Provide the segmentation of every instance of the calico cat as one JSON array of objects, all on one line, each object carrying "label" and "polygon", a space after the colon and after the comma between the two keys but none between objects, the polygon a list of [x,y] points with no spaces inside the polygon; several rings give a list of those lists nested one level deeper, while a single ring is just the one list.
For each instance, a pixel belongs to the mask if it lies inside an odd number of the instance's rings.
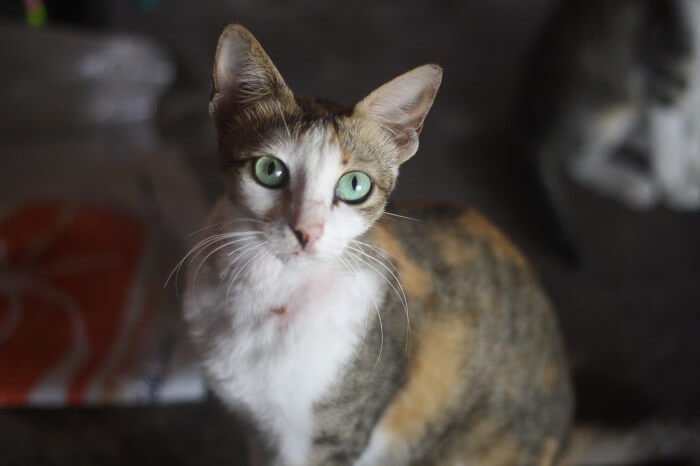
[{"label": "calico cat", "polygon": [[571,419],[572,395],[564,350],[553,311],[525,258],[497,229],[473,209],[442,205],[404,205],[391,214],[384,210],[402,164],[415,154],[422,126],[440,85],[443,70],[435,65],[420,66],[383,85],[353,107],[295,96],[252,34],[238,24],[224,29],[217,47],[209,109],[218,133],[219,157],[227,194],[218,201],[190,257],[187,289],[183,300],[184,316],[213,391],[228,406],[251,419],[264,441],[266,463],[277,465],[554,465],[567,436]]},{"label": "calico cat", "polygon": [[570,242],[573,235],[566,221],[570,211],[561,179],[564,170],[576,181],[603,195],[609,196],[634,209],[648,209],[661,203],[675,210],[694,210],[700,208],[700,12],[700,0],[564,0],[553,15],[533,50],[522,92],[517,122],[520,135],[550,215],[546,222],[562,226],[557,232],[560,240]]}]

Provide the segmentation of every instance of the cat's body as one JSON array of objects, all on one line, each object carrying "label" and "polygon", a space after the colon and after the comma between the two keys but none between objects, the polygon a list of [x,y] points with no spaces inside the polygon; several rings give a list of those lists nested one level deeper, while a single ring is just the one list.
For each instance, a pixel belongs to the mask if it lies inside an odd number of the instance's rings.
[{"label": "cat's body", "polygon": [[[611,197],[632,208],[645,209],[661,204],[677,210],[700,209],[700,0],[564,0],[551,19],[533,50],[520,103],[518,123],[523,143],[556,217],[566,217],[569,209],[560,177],[566,170],[573,179],[603,195]],[[627,149],[639,154],[644,161],[641,167],[620,156]]]},{"label": "cat's body", "polygon": [[[434,206],[399,210],[422,221],[388,217],[376,224],[362,241],[390,253],[395,262],[368,246],[356,245],[355,260],[348,256],[348,267],[338,262],[303,271],[287,268],[273,259],[260,256],[226,306],[226,281],[219,280],[230,260],[225,249],[202,265],[197,288],[200,304],[185,307],[190,327],[204,351],[204,359],[214,390],[226,403],[250,415],[274,444],[279,443],[289,464],[348,465],[365,452],[358,464],[377,465],[411,464],[424,457],[422,464],[450,465],[469,460],[481,465],[552,464],[569,428],[571,395],[561,344],[552,312],[522,256],[495,228],[473,210]],[[222,198],[210,221],[214,224],[232,219],[229,201]],[[410,316],[410,333],[401,293],[391,273],[401,277]],[[254,320],[233,311],[244,307],[262,316]],[[274,299],[264,300],[266,290]]]},{"label": "cat's body", "polygon": [[552,310],[524,258],[494,227],[473,210],[442,206],[404,207],[399,212],[416,220],[384,214],[387,197],[395,185],[399,165],[416,153],[417,137],[440,83],[440,69],[432,65],[422,66],[385,84],[353,108],[293,96],[253,36],[239,25],[226,28],[219,42],[210,110],[217,125],[227,193],[213,210],[190,268],[183,312],[213,390],[227,405],[251,418],[268,447],[272,465],[511,465],[554,464],[569,431],[572,399],[564,352]]}]

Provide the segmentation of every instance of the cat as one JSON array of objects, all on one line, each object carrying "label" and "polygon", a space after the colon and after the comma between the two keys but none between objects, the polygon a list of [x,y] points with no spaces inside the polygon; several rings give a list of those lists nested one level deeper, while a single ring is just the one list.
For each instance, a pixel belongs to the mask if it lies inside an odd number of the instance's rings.
[{"label": "cat", "polygon": [[200,239],[190,253],[183,314],[211,389],[226,406],[250,419],[262,439],[264,464],[283,465],[554,465],[568,436],[572,413],[572,391],[564,348],[554,312],[527,260],[503,234],[472,208],[434,204],[406,204],[389,213],[385,209],[401,165],[415,155],[424,121],[440,85],[443,71],[436,65],[422,65],[386,83],[352,107],[294,95],[256,39],[246,28],[236,24],[225,27],[217,45],[209,110],[218,133],[219,157],[226,192],[211,212]]},{"label": "cat", "polygon": [[526,71],[517,120],[518,131],[545,205],[550,214],[546,222],[554,224],[558,238],[567,250],[575,249],[575,238],[567,218],[571,212],[562,183],[562,173],[567,172],[575,181],[632,209],[643,210],[662,205],[681,211],[700,209],[700,15],[700,0],[565,0],[555,11],[533,49]]}]

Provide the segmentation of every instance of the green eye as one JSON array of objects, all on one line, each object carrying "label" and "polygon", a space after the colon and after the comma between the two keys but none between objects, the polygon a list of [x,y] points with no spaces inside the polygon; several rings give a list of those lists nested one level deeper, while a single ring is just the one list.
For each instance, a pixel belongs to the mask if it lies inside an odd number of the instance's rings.
[{"label": "green eye", "polygon": [[350,203],[359,203],[365,200],[368,196],[371,190],[372,184],[370,177],[367,174],[357,171],[344,174],[340,179],[336,188],[336,197],[345,202]]},{"label": "green eye", "polygon": [[254,176],[264,186],[272,188],[278,188],[282,186],[286,183],[288,176],[288,171],[286,166],[279,159],[269,156],[262,156],[255,161],[254,168]]}]

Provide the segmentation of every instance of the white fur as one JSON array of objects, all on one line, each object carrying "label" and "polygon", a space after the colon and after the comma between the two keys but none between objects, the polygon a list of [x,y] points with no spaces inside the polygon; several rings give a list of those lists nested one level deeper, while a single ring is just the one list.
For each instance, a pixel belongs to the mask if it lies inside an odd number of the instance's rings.
[{"label": "white fur", "polygon": [[615,160],[613,156],[620,144],[631,132],[637,116],[634,108],[626,108],[609,115],[599,123],[595,136],[590,137],[583,146],[579,157],[572,160],[569,167],[570,172],[573,178],[603,194],[614,197],[632,208],[642,209],[651,207],[658,202],[659,192],[658,186],[652,177]]},{"label": "white fur", "polygon": [[360,457],[354,464],[354,466],[402,466],[408,464],[410,460],[410,451],[408,446],[394,436],[388,431],[380,426],[378,426],[373,431],[370,437],[369,444]]},{"label": "white fur", "polygon": [[700,208],[700,0],[683,0],[684,15],[691,24],[693,47],[693,59],[691,64],[689,88],[677,107],[670,109],[656,109],[652,111],[651,119],[652,153],[652,163],[655,175],[670,207],[685,210]]},{"label": "white fur", "polygon": [[[271,143],[260,155],[275,155],[289,167],[292,202],[290,211],[265,224],[240,222],[231,224],[226,231],[258,229],[254,241],[261,241],[256,250],[245,252],[234,266],[234,274],[228,271],[236,256],[228,257],[229,248],[224,248],[202,264],[198,282],[193,284],[194,274],[200,264],[194,260],[183,310],[192,334],[200,349],[212,387],[224,401],[251,416],[277,453],[276,465],[301,465],[306,463],[312,432],[312,406],[337,378],[339,371],[352,357],[361,341],[367,318],[373,318],[375,302],[380,305],[384,291],[383,279],[370,269],[345,268],[339,257],[346,243],[369,228],[368,222],[348,205],[332,203],[336,183],[347,168],[342,167],[339,148],[328,140],[324,132],[319,130],[296,141]],[[240,199],[235,205],[227,198],[220,200],[208,223],[212,225],[225,221],[250,217],[257,218],[281,199],[284,191],[266,188],[244,176]],[[325,230],[309,252],[301,251],[288,226],[289,218],[295,214],[321,219]],[[232,282],[228,301],[226,295],[231,279],[247,262],[249,266]],[[287,310],[283,315],[272,311],[281,308]]]}]

